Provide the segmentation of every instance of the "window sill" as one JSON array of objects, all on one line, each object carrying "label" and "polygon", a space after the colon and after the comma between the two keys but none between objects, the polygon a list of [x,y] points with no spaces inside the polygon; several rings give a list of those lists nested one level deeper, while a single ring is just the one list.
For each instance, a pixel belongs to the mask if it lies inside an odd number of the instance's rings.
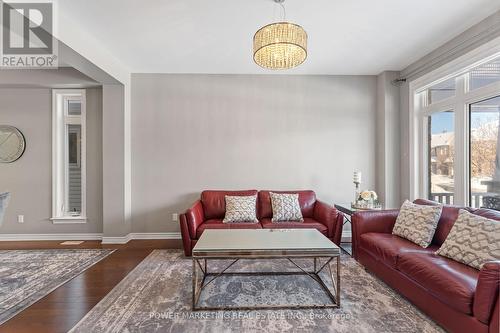
[{"label": "window sill", "polygon": [[56,217],[50,218],[53,224],[83,224],[87,222],[87,218],[85,217],[77,216],[79,217],[64,216],[66,217]]}]

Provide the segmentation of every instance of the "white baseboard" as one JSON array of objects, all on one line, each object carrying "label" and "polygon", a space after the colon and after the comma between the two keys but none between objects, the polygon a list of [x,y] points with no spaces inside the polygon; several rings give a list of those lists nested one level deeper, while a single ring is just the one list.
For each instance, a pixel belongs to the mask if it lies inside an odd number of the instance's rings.
[{"label": "white baseboard", "polygon": [[137,240],[148,239],[154,239],[158,240],[167,239],[181,239],[181,233],[179,232],[164,232],[162,233],[131,233],[131,239]]},{"label": "white baseboard", "polygon": [[40,241],[63,240],[102,240],[102,233],[80,233],[66,234],[60,233],[62,234],[0,234],[0,241]]},{"label": "white baseboard", "polygon": [[102,233],[93,233],[53,234],[0,234],[0,241],[32,241],[79,240],[101,240],[103,244],[125,244],[129,241],[134,239],[141,240],[168,239],[181,239],[181,235],[180,232],[166,232],[162,233],[131,233],[125,236],[117,237],[104,237]]},{"label": "white baseboard", "polygon": [[103,235],[101,244],[124,244],[128,243],[131,239],[131,234],[127,234],[126,236],[110,237],[104,236]]},{"label": "white baseboard", "polygon": [[343,230],[341,238],[341,242],[351,242],[352,236],[351,230]]},{"label": "white baseboard", "polygon": [[131,240],[152,240],[175,239],[181,239],[181,235],[180,232],[166,232],[162,233],[131,233],[125,236],[121,237],[102,237],[102,244],[125,244]]}]

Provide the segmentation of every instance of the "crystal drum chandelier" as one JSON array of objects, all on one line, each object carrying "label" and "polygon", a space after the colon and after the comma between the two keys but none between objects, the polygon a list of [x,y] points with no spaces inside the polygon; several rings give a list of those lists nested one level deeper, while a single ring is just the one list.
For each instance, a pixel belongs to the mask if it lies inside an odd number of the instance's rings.
[{"label": "crystal drum chandelier", "polygon": [[[293,68],[303,63],[307,56],[307,33],[302,27],[296,24],[288,22],[277,22],[264,26],[255,33],[253,41],[253,57],[255,62],[261,67],[276,70]],[[283,5],[284,0],[273,0],[277,3],[281,5],[285,13]],[[285,21],[285,14],[283,20]]]}]

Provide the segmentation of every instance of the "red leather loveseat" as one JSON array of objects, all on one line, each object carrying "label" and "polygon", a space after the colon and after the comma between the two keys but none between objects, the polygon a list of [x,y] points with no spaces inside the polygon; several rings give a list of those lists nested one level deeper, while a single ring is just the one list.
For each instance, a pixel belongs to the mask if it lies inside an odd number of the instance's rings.
[{"label": "red leather loveseat", "polygon": [[[192,249],[205,229],[232,229],[291,228],[314,228],[318,230],[338,245],[341,237],[343,221],[343,216],[337,212],[335,208],[316,199],[315,192],[307,190],[305,191],[259,191],[255,190],[237,191],[222,191],[208,190],[202,192],[200,200],[196,201],[185,213],[180,215],[180,226],[185,256],[191,256]],[[222,223],[225,213],[225,195],[240,196],[258,195],[257,200],[257,213],[258,223]],[[271,222],[272,212],[270,197],[269,192],[280,193],[298,193],[301,210],[304,220],[303,222],[279,222],[275,223]]]},{"label": "red leather loveseat", "polygon": [[[499,333],[499,303],[500,261],[487,262],[480,271],[447,258],[434,254],[446,238],[458,216],[459,207],[444,206],[432,243],[425,249],[409,241],[391,234],[399,210],[359,212],[352,215],[354,257],[368,269],[408,299],[449,332],[478,333]],[[467,208],[471,213],[500,221],[500,212],[487,209],[475,209]],[[433,205],[437,203],[426,200],[415,200],[417,204]]]}]

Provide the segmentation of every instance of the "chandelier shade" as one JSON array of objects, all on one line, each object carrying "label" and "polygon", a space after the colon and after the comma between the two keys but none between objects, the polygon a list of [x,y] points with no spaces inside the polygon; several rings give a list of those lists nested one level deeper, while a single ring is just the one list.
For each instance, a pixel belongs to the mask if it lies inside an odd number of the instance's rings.
[{"label": "chandelier shade", "polygon": [[261,67],[276,70],[293,68],[303,63],[307,57],[307,33],[302,27],[296,24],[287,22],[278,22],[264,26],[255,33],[253,41],[253,57],[255,62]]}]

